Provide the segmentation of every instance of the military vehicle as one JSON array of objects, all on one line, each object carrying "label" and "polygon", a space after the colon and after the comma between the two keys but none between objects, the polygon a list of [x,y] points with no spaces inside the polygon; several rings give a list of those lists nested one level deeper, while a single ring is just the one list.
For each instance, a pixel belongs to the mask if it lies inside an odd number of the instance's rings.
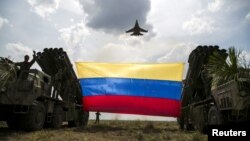
[{"label": "military vehicle", "polygon": [[[37,52],[37,62],[43,71],[32,69],[28,71],[21,71],[16,79],[8,80],[6,84],[1,86],[0,99],[0,120],[6,121],[9,127],[13,129],[18,129],[31,131],[43,129],[43,127],[60,128],[63,122],[68,122],[68,126],[84,126],[88,123],[89,112],[83,112],[81,88],[75,73],[66,52],[61,48],[46,48],[41,52]],[[28,79],[22,79],[22,76],[28,74]]]},{"label": "military vehicle", "polygon": [[209,125],[221,125],[239,123],[248,122],[250,119],[250,78],[243,75],[237,80],[231,80],[227,82],[223,82],[219,85],[215,87],[211,87],[211,78],[204,79],[203,72],[204,68],[207,64],[210,56],[215,52],[219,53],[222,57],[223,55],[226,61],[228,55],[225,49],[221,49],[217,46],[199,46],[191,52],[188,59],[189,67],[186,78],[183,82],[182,96],[181,101],[181,113],[178,119],[179,124],[181,129],[190,130],[198,130],[204,133],[206,132]]}]

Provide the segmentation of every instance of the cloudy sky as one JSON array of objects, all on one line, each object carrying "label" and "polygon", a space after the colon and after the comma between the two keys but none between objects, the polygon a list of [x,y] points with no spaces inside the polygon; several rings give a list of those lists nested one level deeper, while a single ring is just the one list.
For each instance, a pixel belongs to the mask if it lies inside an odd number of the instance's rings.
[{"label": "cloudy sky", "polygon": [[[32,50],[39,51],[46,47],[63,47],[68,53],[73,64],[75,61],[100,62],[104,62],[155,63],[186,62],[189,54],[197,45],[218,45],[222,48],[226,48],[234,46],[242,51],[248,60],[250,60],[250,0],[195,0],[149,0],[0,0],[0,56],[9,57],[15,61],[21,61],[25,54],[32,54]],[[133,26],[137,18],[142,27],[150,31],[141,37],[132,37],[124,32]],[[129,118],[140,119],[152,119],[152,117],[113,115],[108,114],[103,116],[105,118],[125,119]],[[158,117],[154,119],[166,119]]]}]

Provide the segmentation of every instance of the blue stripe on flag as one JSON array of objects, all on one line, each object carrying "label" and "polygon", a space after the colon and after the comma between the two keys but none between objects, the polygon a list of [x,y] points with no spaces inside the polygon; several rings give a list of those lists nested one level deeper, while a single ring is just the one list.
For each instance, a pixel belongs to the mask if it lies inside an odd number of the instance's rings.
[{"label": "blue stripe on flag", "polygon": [[177,81],[156,80],[146,79],[142,79],[120,78],[83,78],[85,79],[80,79],[80,81],[82,88],[83,94],[84,96],[115,95],[120,96],[118,95],[127,96],[140,96],[145,97],[164,98],[178,100],[180,100],[181,96],[181,93],[182,83]]}]

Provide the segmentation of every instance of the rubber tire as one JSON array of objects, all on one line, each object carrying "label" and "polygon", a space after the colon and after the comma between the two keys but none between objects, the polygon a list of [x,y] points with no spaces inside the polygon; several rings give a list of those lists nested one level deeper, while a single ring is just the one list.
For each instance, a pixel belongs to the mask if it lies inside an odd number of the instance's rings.
[{"label": "rubber tire", "polygon": [[75,120],[71,121],[68,121],[68,126],[71,127],[85,127],[88,123],[89,116],[89,112],[84,112],[84,111],[80,109],[79,111],[78,109],[76,114],[78,115],[75,116]]},{"label": "rubber tire", "polygon": [[217,108],[216,106],[211,106],[213,107],[210,107],[208,114],[208,124],[211,125],[219,125],[223,124],[223,120],[222,116],[220,112]]},{"label": "rubber tire", "polygon": [[179,128],[180,130],[184,130],[184,120],[183,115],[179,115],[181,116],[177,119],[179,124]]},{"label": "rubber tire", "polygon": [[194,129],[192,125],[193,124],[184,123],[184,130],[189,131],[193,130]]},{"label": "rubber tire", "polygon": [[43,103],[38,101],[35,101],[31,107],[28,113],[29,114],[27,114],[23,116],[21,125],[22,129],[29,131],[34,131],[42,129],[44,125],[46,113],[45,107]]},{"label": "rubber tire", "polygon": [[85,112],[84,110],[83,115],[81,126],[85,126],[83,127],[87,126],[89,118],[89,112]]},{"label": "rubber tire", "polygon": [[70,121],[68,121],[68,126],[71,127],[76,127],[80,126],[79,115],[79,114],[81,111],[79,109],[75,109],[74,118],[74,120]]},{"label": "rubber tire", "polygon": [[61,106],[60,105],[56,105],[54,108],[53,119],[52,117],[51,126],[50,127],[58,129],[59,128],[61,128],[63,121],[63,110]]},{"label": "rubber tire", "polygon": [[206,133],[207,131],[207,125],[205,125],[205,121],[196,121],[197,123],[195,125],[195,129],[202,133]]}]

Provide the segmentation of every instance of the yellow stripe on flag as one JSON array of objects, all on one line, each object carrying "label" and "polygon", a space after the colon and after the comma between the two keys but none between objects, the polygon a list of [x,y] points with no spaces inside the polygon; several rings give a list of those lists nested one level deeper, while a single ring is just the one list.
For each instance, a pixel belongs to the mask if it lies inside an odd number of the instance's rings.
[{"label": "yellow stripe on flag", "polygon": [[181,81],[183,73],[184,63],[168,64],[122,64],[102,63],[92,63],[80,62],[76,62],[76,65],[78,73],[79,78],[98,78],[102,77],[123,78],[132,78],[145,79],[166,80],[177,81]]}]

